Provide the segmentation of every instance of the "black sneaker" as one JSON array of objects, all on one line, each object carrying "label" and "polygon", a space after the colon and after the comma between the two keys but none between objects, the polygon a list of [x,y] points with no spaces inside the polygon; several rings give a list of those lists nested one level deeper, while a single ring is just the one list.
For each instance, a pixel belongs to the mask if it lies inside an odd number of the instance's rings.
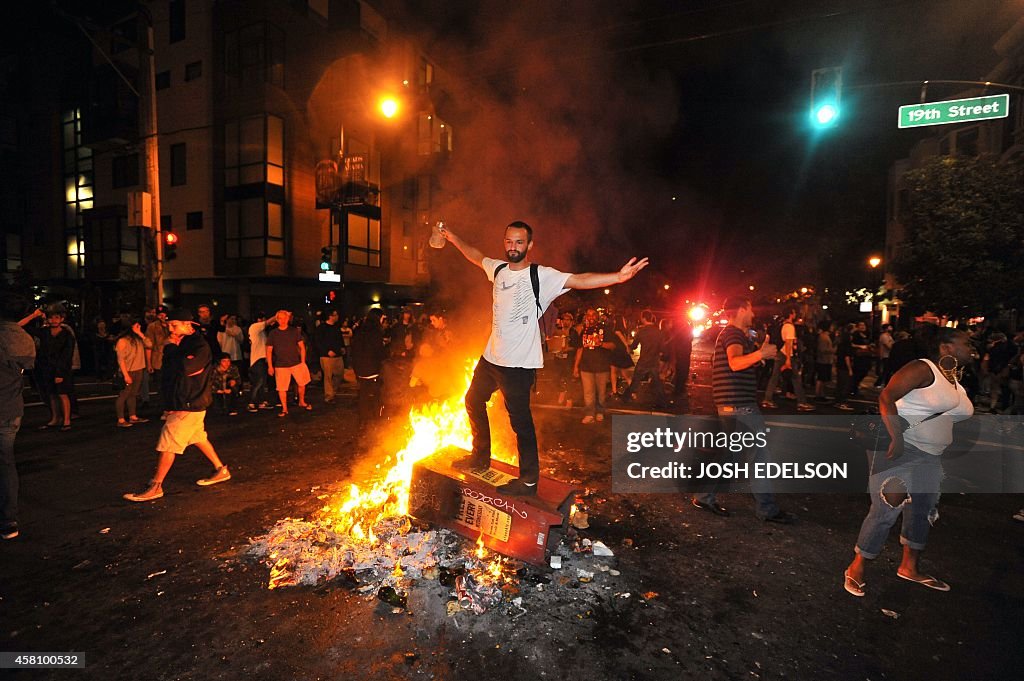
[{"label": "black sneaker", "polygon": [[4,528],[0,533],[0,539],[7,540],[11,540],[17,538],[19,535],[19,529],[16,523],[12,524],[4,527]]},{"label": "black sneaker", "polygon": [[250,413],[257,413],[258,409],[255,404],[249,404],[246,410]]},{"label": "black sneaker", "polygon": [[500,494],[512,496],[535,496],[537,493],[537,483],[532,484],[524,483],[518,479],[515,479],[497,487],[496,491]]}]

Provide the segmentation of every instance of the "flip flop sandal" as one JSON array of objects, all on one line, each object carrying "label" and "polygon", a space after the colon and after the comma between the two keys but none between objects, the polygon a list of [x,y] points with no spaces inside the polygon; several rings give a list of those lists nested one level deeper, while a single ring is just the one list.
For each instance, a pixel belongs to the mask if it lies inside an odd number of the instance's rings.
[{"label": "flip flop sandal", "polygon": [[844,588],[847,592],[856,597],[863,597],[867,594],[864,589],[867,583],[858,582],[849,575],[847,570],[844,574]]},{"label": "flip flop sandal", "polygon": [[927,575],[920,579],[915,579],[897,572],[899,578],[919,584],[931,589],[942,592],[946,592],[950,591],[950,586],[946,583],[933,577]]}]

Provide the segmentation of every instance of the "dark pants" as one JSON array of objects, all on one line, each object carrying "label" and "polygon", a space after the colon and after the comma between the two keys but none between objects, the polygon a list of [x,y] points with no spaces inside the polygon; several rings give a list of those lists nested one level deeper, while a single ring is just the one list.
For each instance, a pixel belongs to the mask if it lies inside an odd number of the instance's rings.
[{"label": "dark pants", "polygon": [[634,372],[632,380],[623,395],[624,400],[631,398],[636,388],[638,388],[640,383],[648,378],[651,378],[651,387],[654,396],[655,406],[659,408],[664,407],[666,402],[665,395],[664,386],[659,374],[659,370],[657,366],[649,367],[645,367],[638,365]]},{"label": "dark pants", "polygon": [[358,414],[360,421],[364,423],[381,416],[382,407],[381,396],[381,382],[379,376],[371,378],[365,378],[357,376],[358,392]]},{"label": "dark pants", "polygon": [[249,374],[251,381],[251,387],[249,395],[249,404],[256,405],[266,401],[266,389],[268,378],[266,358],[261,358],[250,366]]},{"label": "dark pants", "polygon": [[491,455],[491,438],[486,404],[496,390],[500,390],[508,410],[512,428],[516,436],[520,471],[520,480],[525,483],[537,483],[539,476],[539,463],[537,438],[530,408],[530,396],[536,373],[535,369],[517,368],[496,366],[481,357],[476,367],[471,384],[465,396],[465,403],[472,430],[474,463],[482,467],[489,463]]},{"label": "dark pants", "polygon": [[673,395],[678,396],[685,393],[689,378],[691,366],[691,353],[685,353],[677,356],[675,364],[675,374],[673,390]]},{"label": "dark pants", "polygon": [[870,357],[855,357],[853,361],[853,374],[851,379],[850,392],[850,396],[854,397],[858,397],[861,383],[871,370],[872,360]]},{"label": "dark pants", "polygon": [[851,374],[844,362],[837,362],[836,373],[836,401],[840,403],[845,403],[849,397],[851,378]]},{"label": "dark pants", "polygon": [[17,524],[17,510],[19,481],[15,462],[14,449],[15,437],[20,427],[21,417],[14,417],[4,420],[0,420],[0,529],[6,529]]}]

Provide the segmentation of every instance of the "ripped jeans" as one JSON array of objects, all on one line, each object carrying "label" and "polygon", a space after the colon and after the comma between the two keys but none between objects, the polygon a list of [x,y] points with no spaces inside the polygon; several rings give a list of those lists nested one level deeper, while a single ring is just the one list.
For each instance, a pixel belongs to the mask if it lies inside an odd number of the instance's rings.
[{"label": "ripped jeans", "polygon": [[943,474],[940,457],[925,452],[905,442],[904,454],[892,461],[886,459],[885,451],[869,453],[873,458],[869,487],[871,498],[871,509],[863,521],[855,549],[865,559],[875,559],[881,551],[891,528],[902,513],[901,543],[915,550],[921,550],[925,548],[931,525],[938,518],[937,508],[940,486]]}]

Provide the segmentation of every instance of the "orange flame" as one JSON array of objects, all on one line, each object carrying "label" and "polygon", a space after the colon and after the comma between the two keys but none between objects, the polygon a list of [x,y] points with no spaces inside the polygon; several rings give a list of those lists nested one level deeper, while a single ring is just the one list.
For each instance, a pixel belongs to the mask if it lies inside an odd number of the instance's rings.
[{"label": "orange flame", "polygon": [[336,531],[348,535],[355,544],[375,546],[380,540],[372,530],[385,520],[407,516],[409,509],[409,496],[413,467],[419,461],[448,446],[469,450],[472,446],[472,435],[464,404],[464,395],[470,384],[476,360],[468,360],[464,372],[464,387],[451,398],[411,409],[409,413],[410,439],[404,448],[395,455],[395,461],[382,477],[364,489],[355,484],[350,485],[348,496],[340,503],[334,502],[322,510]]}]

